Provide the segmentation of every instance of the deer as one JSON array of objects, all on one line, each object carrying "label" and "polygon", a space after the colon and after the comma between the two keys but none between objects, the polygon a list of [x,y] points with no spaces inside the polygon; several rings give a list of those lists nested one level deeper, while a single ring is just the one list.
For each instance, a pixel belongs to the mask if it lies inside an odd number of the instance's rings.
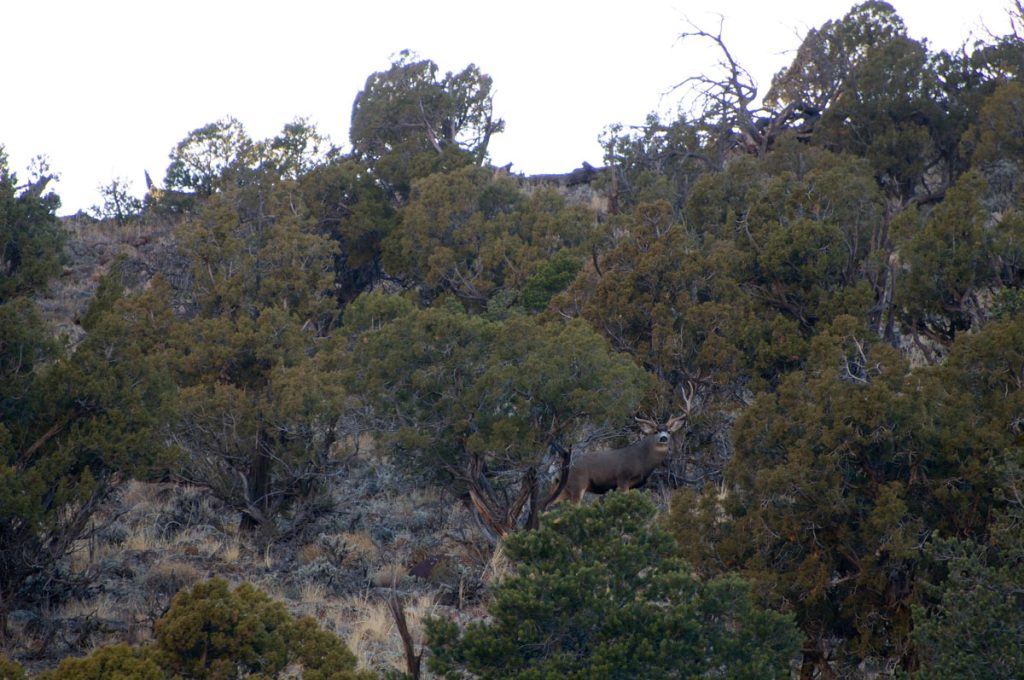
[{"label": "deer", "polygon": [[565,482],[559,486],[547,501],[544,507],[564,499],[578,505],[587,491],[597,494],[603,494],[613,489],[624,491],[644,484],[656,468],[661,465],[671,451],[673,434],[680,430],[691,414],[696,388],[691,382],[689,390],[683,389],[684,412],[662,423],[639,417],[635,419],[645,437],[623,448],[585,452],[576,457],[569,468]]},{"label": "deer", "polygon": [[648,478],[670,453],[672,435],[681,428],[687,418],[683,415],[675,417],[663,425],[647,419],[635,418],[646,437],[626,447],[582,453],[572,463],[568,471],[568,478],[562,489],[547,501],[546,506],[566,499],[578,505],[587,491],[597,494],[603,494],[613,489],[626,490],[643,485]]},{"label": "deer", "polygon": [[686,414],[672,418],[665,423],[658,423],[649,419],[635,418],[642,432],[647,436],[623,448],[602,450],[582,453],[573,462],[568,472],[568,479],[561,492],[549,500],[549,504],[566,499],[578,505],[587,491],[597,494],[603,494],[613,489],[626,490],[643,485],[656,468],[663,462],[670,452],[672,435],[682,427],[686,420]]}]

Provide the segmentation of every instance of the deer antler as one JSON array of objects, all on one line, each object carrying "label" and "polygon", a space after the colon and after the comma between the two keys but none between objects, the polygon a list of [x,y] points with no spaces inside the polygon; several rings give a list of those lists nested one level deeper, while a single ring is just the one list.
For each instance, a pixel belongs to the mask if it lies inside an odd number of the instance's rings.
[{"label": "deer antler", "polygon": [[694,380],[688,380],[685,385],[680,386],[681,395],[684,405],[684,413],[687,417],[692,414],[694,407],[694,399],[696,396],[698,388],[698,383]]},{"label": "deer antler", "polygon": [[683,412],[679,415],[672,418],[667,422],[667,427],[670,432],[674,432],[681,427],[683,422],[690,419],[694,412],[696,405],[695,401],[698,389],[698,384],[696,380],[688,380],[685,385],[680,386],[681,395],[684,406]]}]

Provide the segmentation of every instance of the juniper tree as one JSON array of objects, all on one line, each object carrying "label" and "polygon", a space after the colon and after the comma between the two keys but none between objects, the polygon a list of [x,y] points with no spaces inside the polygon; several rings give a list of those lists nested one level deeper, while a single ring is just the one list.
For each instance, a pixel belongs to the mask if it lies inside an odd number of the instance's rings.
[{"label": "juniper tree", "polygon": [[568,508],[546,519],[538,531],[513,535],[503,544],[516,572],[496,586],[487,621],[470,623],[464,628],[440,617],[427,620],[430,669],[447,677],[552,679],[559,678],[787,678],[798,648],[799,634],[789,617],[754,606],[749,584],[733,575],[701,582],[678,553],[670,534],[653,522],[654,506],[641,492],[611,493],[599,503]]},{"label": "juniper tree", "polygon": [[287,530],[311,518],[323,488],[334,431],[332,417],[337,389],[314,371],[312,359],[319,338],[328,331],[337,313],[332,291],[334,244],[316,229],[305,208],[297,185],[270,172],[255,172],[240,185],[209,196],[196,219],[180,224],[177,235],[191,259],[194,313],[173,329],[180,394],[173,436],[184,457],[180,475],[207,487],[240,513],[242,528],[273,533],[278,519],[291,518],[280,527]]}]

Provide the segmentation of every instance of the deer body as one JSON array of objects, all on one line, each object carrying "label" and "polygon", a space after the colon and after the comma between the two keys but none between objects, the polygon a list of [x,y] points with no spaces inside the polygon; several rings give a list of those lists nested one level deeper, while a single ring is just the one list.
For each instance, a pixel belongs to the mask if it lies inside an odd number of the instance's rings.
[{"label": "deer body", "polygon": [[553,501],[567,499],[574,503],[579,503],[587,491],[601,495],[613,489],[626,490],[643,484],[657,467],[665,460],[671,450],[672,436],[684,423],[686,416],[678,416],[661,425],[648,420],[637,419],[646,437],[624,448],[588,452],[578,455],[569,469],[567,481],[562,491]]}]

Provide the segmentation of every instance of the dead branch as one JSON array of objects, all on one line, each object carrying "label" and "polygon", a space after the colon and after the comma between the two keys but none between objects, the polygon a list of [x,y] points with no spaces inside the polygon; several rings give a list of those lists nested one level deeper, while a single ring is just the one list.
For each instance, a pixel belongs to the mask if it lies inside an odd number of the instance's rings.
[{"label": "dead branch", "polygon": [[568,481],[571,462],[571,449],[567,449],[554,440],[550,445],[550,450],[558,454],[561,459],[560,466],[559,481],[552,493],[548,495],[540,507],[541,512],[558,497],[566,487]]},{"label": "dead branch", "polygon": [[804,121],[798,129],[806,134],[820,114],[819,107],[803,102],[791,102],[778,111],[771,111],[762,107],[754,107],[758,92],[758,86],[751,73],[738,63],[723,38],[724,17],[720,16],[717,32],[706,31],[689,20],[691,29],[680,34],[679,40],[696,38],[713,42],[721,55],[717,64],[722,72],[722,76],[697,75],[686,78],[670,88],[669,92],[688,89],[703,109],[701,118],[717,120],[719,142],[725,142],[730,136],[735,138],[727,146],[741,145],[746,152],[762,157],[774,139],[796,121]]},{"label": "dead branch", "polygon": [[388,602],[389,608],[394,619],[403,645],[403,649],[406,661],[407,675],[414,680],[418,680],[421,676],[421,664],[424,651],[422,645],[419,653],[415,653],[415,646],[409,629],[403,604],[393,587]]}]

